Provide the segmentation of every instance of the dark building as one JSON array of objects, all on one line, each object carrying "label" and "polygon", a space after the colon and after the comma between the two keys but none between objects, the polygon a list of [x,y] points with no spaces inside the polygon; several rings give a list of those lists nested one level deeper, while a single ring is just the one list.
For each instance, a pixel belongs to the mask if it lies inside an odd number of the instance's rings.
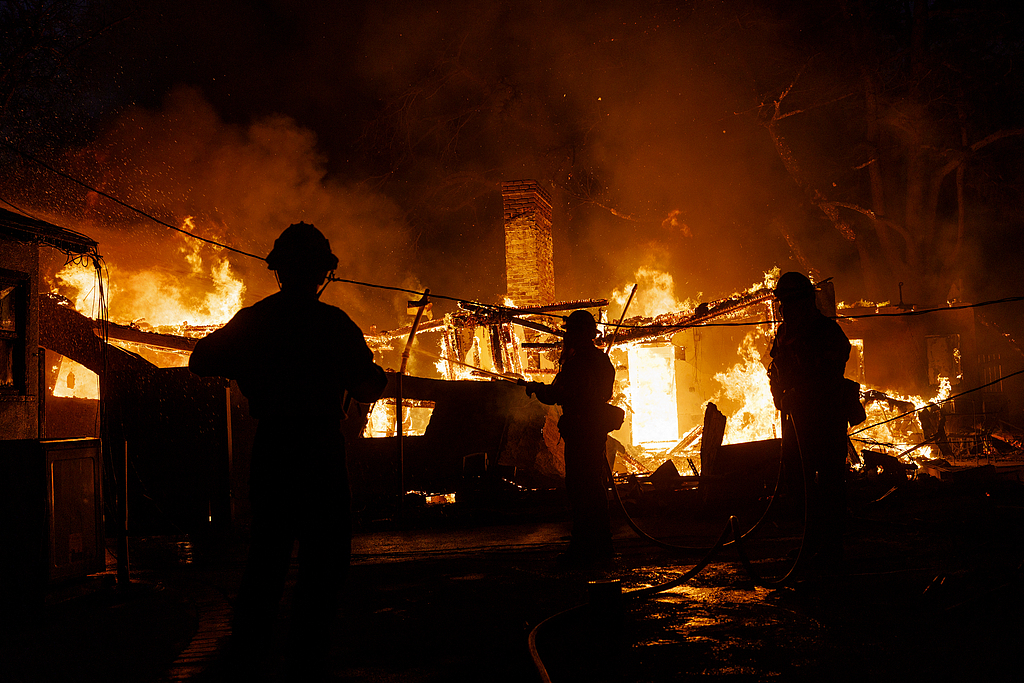
[{"label": "dark building", "polygon": [[55,249],[74,259],[95,256],[96,242],[85,236],[39,220],[0,209],[0,513],[6,523],[0,527],[0,547],[8,559],[0,564],[0,605],[17,613],[40,604],[49,583],[93,572],[104,567],[104,536],[102,520],[102,458],[96,423],[86,417],[80,424],[48,433],[46,417],[50,358],[41,343],[40,282],[40,250]]}]

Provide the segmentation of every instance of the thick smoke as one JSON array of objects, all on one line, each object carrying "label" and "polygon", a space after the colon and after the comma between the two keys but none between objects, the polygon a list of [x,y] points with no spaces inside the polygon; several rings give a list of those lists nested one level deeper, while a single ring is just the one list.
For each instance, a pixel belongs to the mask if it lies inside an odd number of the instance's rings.
[{"label": "thick smoke", "polygon": [[[77,160],[97,181],[175,224],[192,214],[201,232],[263,255],[282,227],[296,220],[315,222],[335,241],[348,275],[387,284],[416,283],[438,293],[496,302],[505,294],[500,181],[531,177],[550,187],[553,199],[557,299],[604,297],[632,282],[641,266],[672,274],[676,299],[715,299],[745,288],[774,266],[834,277],[840,300],[865,297],[857,259],[882,250],[846,241],[794,181],[764,125],[765,109],[798,74],[803,74],[787,97],[786,111],[808,110],[787,120],[781,128],[802,168],[836,201],[864,202],[869,152],[860,148],[859,77],[836,46],[844,34],[835,3],[694,2],[648,3],[546,1],[425,3],[403,0],[351,3],[314,0],[304,4],[153,0],[115,31],[106,66],[137,105],[121,114],[119,121]],[[179,247],[169,234],[98,202],[84,215],[103,242],[114,274],[121,252],[168,259]],[[331,285],[324,296],[354,309],[364,322],[391,328],[405,322],[402,299],[351,286]],[[274,287],[260,265],[231,254],[231,267],[245,279],[248,302]],[[160,267],[192,277],[181,261]],[[863,217],[850,213],[863,234],[870,234]]]},{"label": "thick smoke", "polygon": [[[555,295],[564,299],[607,297],[644,266],[673,273],[680,300],[705,292],[713,299],[747,286],[773,266],[793,267],[783,238],[767,226],[778,210],[771,187],[790,197],[795,194],[792,182],[781,176],[766,134],[750,118],[735,115],[753,103],[747,79],[734,80],[713,65],[716,48],[704,31],[721,17],[694,18],[689,10],[663,6],[623,13],[621,5],[558,3],[493,4],[478,11],[458,2],[440,9],[419,3],[385,2],[368,13],[361,34],[365,57],[358,63],[376,91],[400,110],[387,130],[405,132],[420,144],[409,148],[401,170],[441,185],[455,174],[475,174],[496,183],[502,179],[535,178],[551,187],[555,205]],[[476,204],[490,209],[490,224],[480,225],[469,211],[446,213],[444,222],[425,227],[426,242],[445,245],[450,258],[468,244],[478,254],[479,272],[459,272],[468,281],[502,268],[497,200]],[[468,240],[451,238],[451,226],[469,223],[481,234]],[[436,164],[441,143],[457,143],[457,154],[446,159],[452,167]],[[443,112],[459,122],[456,136],[439,125]],[[491,291],[502,283],[486,282]]]},{"label": "thick smoke", "polygon": [[[402,217],[391,201],[379,194],[326,178],[324,157],[313,132],[280,115],[261,118],[245,126],[225,123],[196,89],[180,87],[169,94],[160,110],[130,109],[94,144],[78,153],[73,163],[98,188],[168,223],[257,256],[266,256],[280,232],[291,223],[302,221],[316,225],[328,237],[339,260],[338,276],[353,280],[398,281],[407,268],[403,256],[406,239]],[[222,293],[247,305],[277,290],[275,278],[262,261],[199,242],[126,210],[94,192],[84,195],[75,227],[98,240],[110,274],[110,316],[119,322],[144,318],[155,325],[186,321],[203,325],[227,319],[210,300],[210,293]],[[322,299],[342,306],[364,324],[388,324],[394,319],[392,297],[349,285],[331,284]],[[159,311],[161,305],[178,304],[193,317],[176,320]],[[234,284],[223,279],[242,281],[244,293]]]}]

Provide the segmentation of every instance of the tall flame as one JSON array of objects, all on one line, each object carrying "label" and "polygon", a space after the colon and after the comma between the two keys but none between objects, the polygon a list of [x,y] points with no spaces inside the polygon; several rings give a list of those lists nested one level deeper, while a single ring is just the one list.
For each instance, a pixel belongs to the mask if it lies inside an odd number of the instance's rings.
[{"label": "tall flame", "polygon": [[[175,239],[179,240],[178,250],[188,267],[186,275],[154,269],[133,269],[129,264],[117,263],[108,264],[111,275],[108,296],[108,309],[112,321],[126,324],[131,323],[158,328],[184,325],[203,326],[222,324],[242,307],[245,285],[235,275],[227,258],[223,256],[204,257],[204,244],[179,233]],[[77,310],[87,316],[98,317],[98,287],[96,271],[79,264],[69,263],[55,275],[59,288],[70,291]],[[192,232],[196,231],[194,219],[186,216],[182,229]]]},{"label": "tall flame", "polygon": [[767,331],[759,328],[747,333],[738,350],[741,360],[727,371],[715,374],[714,378],[722,387],[712,400],[719,401],[724,398],[741,405],[728,418],[723,444],[732,444],[774,438],[777,434],[778,417],[771,393],[769,379],[761,358],[760,348],[764,348]]},{"label": "tall flame", "polygon": [[54,275],[58,287],[74,294],[70,298],[76,310],[86,316],[97,319],[100,315],[100,298],[99,294],[101,290],[100,274],[96,269],[80,263],[69,263]]},{"label": "tall flame", "polygon": [[[629,316],[655,317],[664,313],[691,310],[696,306],[692,299],[681,302],[676,299],[674,279],[671,274],[644,266],[637,269],[634,275],[638,287],[636,294],[628,312]],[[621,308],[626,304],[631,289],[629,285],[622,288],[614,290],[611,297]]]}]

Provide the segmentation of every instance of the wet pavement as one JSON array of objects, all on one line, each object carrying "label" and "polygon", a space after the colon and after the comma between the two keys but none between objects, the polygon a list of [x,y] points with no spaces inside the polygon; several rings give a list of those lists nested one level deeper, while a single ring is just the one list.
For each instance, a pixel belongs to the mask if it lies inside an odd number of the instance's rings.
[{"label": "wet pavement", "polygon": [[[846,539],[847,559],[840,572],[815,571],[786,588],[758,587],[732,550],[723,550],[707,568],[688,582],[645,599],[634,599],[628,592],[677,578],[699,559],[699,553],[675,554],[638,539],[620,517],[616,523],[616,560],[605,568],[567,570],[557,562],[568,528],[562,508],[465,511],[456,506],[365,524],[354,540],[354,561],[345,592],[343,617],[332,637],[331,668],[336,681],[540,681],[526,641],[536,625],[537,651],[553,681],[784,680],[1018,680],[1024,594],[1024,486],[1000,484],[963,487],[913,481],[891,496],[871,504],[885,489],[866,485],[850,491],[854,514]],[[179,542],[152,543],[164,552],[137,552],[129,590],[117,590],[109,573],[54,592],[41,620],[6,643],[0,681],[87,681],[213,681],[225,678],[220,663],[230,630],[230,607],[244,563],[242,544],[232,543],[190,559]],[[696,514],[691,505],[666,498],[657,505],[634,508],[636,520],[654,535],[687,547],[711,544],[728,516]],[[801,541],[799,521],[769,518],[746,546],[755,570],[771,577],[785,573]],[[621,605],[587,606],[589,581],[621,581]],[[276,649],[263,673],[266,681],[286,680],[283,658]],[[758,508],[736,508],[742,519],[757,519]],[[281,622],[287,624],[290,606],[286,595]]]}]

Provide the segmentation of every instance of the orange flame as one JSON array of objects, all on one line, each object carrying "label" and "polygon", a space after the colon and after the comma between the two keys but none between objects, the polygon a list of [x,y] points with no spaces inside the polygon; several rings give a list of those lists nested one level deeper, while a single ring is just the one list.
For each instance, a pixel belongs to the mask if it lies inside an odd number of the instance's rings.
[{"label": "orange flame", "polygon": [[741,360],[727,371],[715,374],[714,379],[723,387],[711,400],[717,402],[724,398],[740,404],[740,408],[728,417],[723,444],[732,444],[774,438],[777,434],[778,414],[773,401],[768,377],[759,349],[765,347],[766,330],[756,329],[746,335],[738,350]]},{"label": "orange flame", "polygon": [[[234,275],[228,259],[224,256],[204,257],[202,243],[177,233],[178,249],[188,267],[186,275],[154,269],[135,269],[120,263],[108,263],[110,274],[107,303],[111,320],[119,323],[158,328],[184,325],[201,326],[223,324],[242,307],[246,285]],[[94,318],[99,317],[97,276],[95,271],[79,264],[69,263],[55,275],[56,281],[61,288],[73,292],[71,298],[79,312]],[[196,227],[192,217],[186,217],[182,228],[195,233]]]}]

